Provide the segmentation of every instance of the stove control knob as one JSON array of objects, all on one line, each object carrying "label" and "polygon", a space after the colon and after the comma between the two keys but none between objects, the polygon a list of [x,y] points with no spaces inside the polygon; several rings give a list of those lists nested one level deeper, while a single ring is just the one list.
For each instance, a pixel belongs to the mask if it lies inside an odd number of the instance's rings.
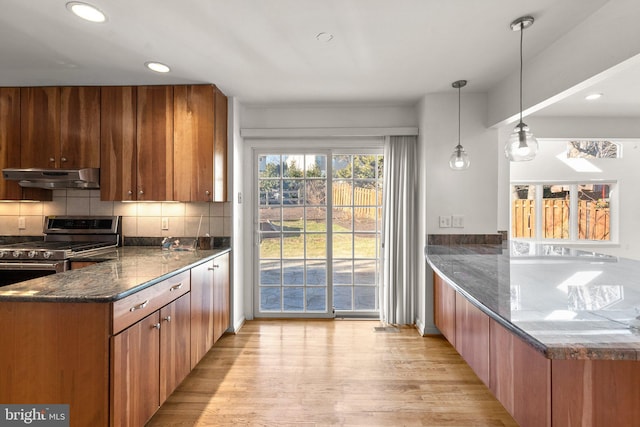
[{"label": "stove control knob", "polygon": [[43,253],[43,257],[46,259],[48,259],[52,256],[52,252],[50,251],[46,251]]},{"label": "stove control knob", "polygon": [[29,258],[33,258],[36,257],[37,253],[35,250],[32,250],[28,252],[28,256]]},{"label": "stove control knob", "polygon": [[22,251],[15,251],[13,252],[13,256],[14,258],[18,258],[22,255]]}]

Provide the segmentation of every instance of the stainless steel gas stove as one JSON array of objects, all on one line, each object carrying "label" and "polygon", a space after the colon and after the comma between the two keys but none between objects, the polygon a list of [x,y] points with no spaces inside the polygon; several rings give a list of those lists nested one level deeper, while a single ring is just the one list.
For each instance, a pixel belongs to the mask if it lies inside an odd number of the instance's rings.
[{"label": "stainless steel gas stove", "polygon": [[28,279],[61,272],[69,269],[69,260],[75,257],[91,255],[114,250],[118,246],[122,245],[122,235],[121,216],[49,216],[44,219],[43,229],[44,241],[28,241],[4,245],[0,244],[0,286],[16,283]]}]

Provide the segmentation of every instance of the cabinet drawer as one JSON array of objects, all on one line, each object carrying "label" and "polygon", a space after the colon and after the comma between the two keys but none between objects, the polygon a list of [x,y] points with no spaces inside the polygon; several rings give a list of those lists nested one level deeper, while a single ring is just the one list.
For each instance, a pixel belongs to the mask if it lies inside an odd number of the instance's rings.
[{"label": "cabinet drawer", "polygon": [[171,277],[152,286],[113,303],[112,316],[113,318],[111,334],[114,335],[143,318],[186,293],[190,291],[190,273],[187,271]]}]

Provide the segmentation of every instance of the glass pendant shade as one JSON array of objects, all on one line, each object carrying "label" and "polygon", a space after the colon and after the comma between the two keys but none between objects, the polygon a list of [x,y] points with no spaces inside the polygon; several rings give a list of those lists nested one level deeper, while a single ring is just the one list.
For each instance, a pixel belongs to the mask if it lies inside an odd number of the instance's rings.
[{"label": "glass pendant shade", "polygon": [[514,128],[514,132],[510,135],[505,147],[505,156],[511,161],[528,161],[534,159],[538,150],[538,141],[529,130],[528,126],[521,122]]},{"label": "glass pendant shade", "polygon": [[520,31],[520,67],[519,86],[520,120],[514,129],[514,131],[509,137],[505,145],[505,156],[511,161],[529,161],[534,159],[538,150],[538,142],[531,132],[526,124],[522,122],[523,114],[523,39],[524,29],[533,26],[534,18],[530,16],[525,16],[515,20],[511,24],[512,31]]},{"label": "glass pendant shade", "polygon": [[449,166],[452,170],[457,171],[465,170],[469,167],[470,163],[469,157],[460,142],[461,138],[460,136],[461,132],[461,88],[467,84],[467,80],[459,80],[452,83],[452,87],[458,89],[458,142],[449,160]]},{"label": "glass pendant shade", "polygon": [[461,145],[457,145],[454,150],[450,158],[449,165],[451,169],[456,170],[464,170],[468,168],[470,164],[470,160],[468,155],[464,149]]}]

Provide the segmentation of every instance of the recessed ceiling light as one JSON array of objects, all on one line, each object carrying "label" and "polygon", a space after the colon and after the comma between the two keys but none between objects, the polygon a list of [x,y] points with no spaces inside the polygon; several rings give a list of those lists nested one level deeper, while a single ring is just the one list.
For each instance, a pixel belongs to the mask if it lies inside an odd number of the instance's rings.
[{"label": "recessed ceiling light", "polygon": [[170,67],[162,63],[158,62],[146,62],[145,65],[146,67],[155,72],[162,73],[167,73],[170,71]]},{"label": "recessed ceiling light", "polygon": [[586,96],[585,95],[585,100],[589,100],[589,101],[598,99],[602,97],[604,95],[601,93],[593,93]]},{"label": "recessed ceiling light", "polygon": [[95,7],[89,4],[80,2],[68,2],[66,5],[67,9],[79,17],[88,21],[97,23],[101,23],[106,21],[106,15],[101,11]]},{"label": "recessed ceiling light", "polygon": [[319,41],[324,42],[330,42],[334,37],[332,34],[324,32],[321,32],[316,35],[316,39]]}]

